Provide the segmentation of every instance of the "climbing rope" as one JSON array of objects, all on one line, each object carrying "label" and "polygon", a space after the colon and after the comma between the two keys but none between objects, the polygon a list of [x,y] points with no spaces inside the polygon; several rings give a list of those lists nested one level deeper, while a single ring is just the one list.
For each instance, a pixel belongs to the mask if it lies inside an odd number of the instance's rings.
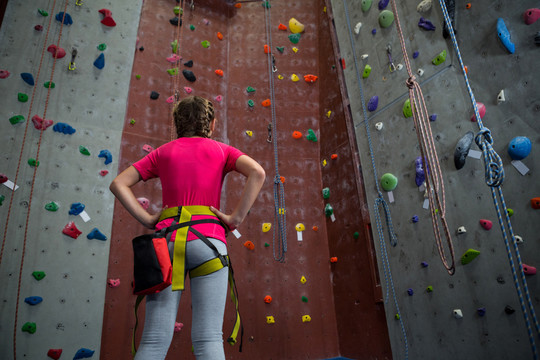
[{"label": "climbing rope", "polygon": [[390,210],[388,205],[382,194],[379,184],[375,162],[375,157],[371,137],[369,124],[361,80],[359,67],[354,42],[347,4],[347,0],[343,0],[345,14],[355,67],[358,87],[359,88],[364,120],[368,141],[370,156],[374,174],[376,188],[378,196],[375,200],[373,213],[376,221],[377,231],[381,249],[381,254],[386,287],[385,298],[385,304],[388,303],[389,294],[391,289],[396,310],[396,317],[400,323],[405,349],[405,359],[408,359],[408,341],[396,294],[390,266],[383,230],[383,226],[380,215],[380,206],[384,210],[391,246],[397,246],[397,237],[394,231]]},{"label": "climbing rope", "polygon": [[266,3],[270,4],[270,1],[263,1],[263,7],[265,10],[265,26],[267,42],[270,49],[267,56],[269,77],[270,91],[272,127],[272,138],[274,153],[275,170],[274,185],[274,202],[275,206],[273,234],[273,253],[275,261],[284,262],[287,249],[286,230],[285,200],[283,183],[279,174],[278,161],[277,128],[276,121],[274,79],[275,65],[271,49],[273,49],[271,31],[271,15],[270,6],[266,6]]},{"label": "climbing rope", "polygon": [[[475,142],[482,150],[485,168],[485,178],[486,184],[490,187],[494,204],[505,245],[513,277],[514,282],[525,322],[534,359],[538,359],[538,354],[531,324],[523,296],[524,292],[528,308],[538,336],[540,336],[540,328],[529,292],[524,272],[520,254],[515,237],[501,187],[504,180],[504,171],[502,160],[493,148],[493,140],[490,130],[484,126],[478,110],[477,104],[471,87],[468,78],[451,22],[446,6],[442,0],[439,0],[447,28],[451,38],[464,78],[468,93],[472,103],[479,130],[475,138]],[[517,271],[511,249],[501,210],[503,212],[517,262]],[[520,278],[522,283],[524,290],[522,293],[520,284]],[[500,200],[502,208],[498,205]]]},{"label": "climbing rope", "polygon": [[[170,120],[170,142],[177,138],[176,137],[175,127],[173,113],[172,115],[172,110],[176,104],[176,103],[180,101],[180,92],[179,88],[180,84],[180,77],[179,62],[182,60],[178,60],[176,65],[177,73],[173,76],[172,87],[172,92],[174,97],[174,101],[171,105],[171,111],[169,112]],[[184,0],[181,0],[179,5],[178,24],[174,32],[174,41],[176,41],[176,52],[173,51],[173,56],[178,54],[180,50],[180,44],[182,32],[183,22],[182,20],[183,18]]]},{"label": "climbing rope", "polygon": [[[417,137],[420,145],[421,158],[423,163],[423,167],[426,174],[426,192],[428,197],[433,229],[434,234],[440,257],[444,266],[450,275],[455,274],[455,257],[453,245],[448,225],[446,219],[446,213],[445,192],[442,174],[432,132],[427,108],[420,85],[413,74],[406,48],[403,33],[400,22],[395,1],[392,1],[392,6],[396,22],[397,30],[405,63],[409,77],[406,83],[409,90],[409,95]],[[450,264],[446,258],[440,230],[439,221],[447,241],[447,245],[450,251],[451,260]]]}]

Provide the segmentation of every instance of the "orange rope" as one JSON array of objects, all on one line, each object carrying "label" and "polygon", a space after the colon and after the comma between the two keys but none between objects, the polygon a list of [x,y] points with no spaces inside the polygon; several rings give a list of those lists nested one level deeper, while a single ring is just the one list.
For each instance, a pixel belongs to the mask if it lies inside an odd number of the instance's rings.
[{"label": "orange rope", "polygon": [[[171,107],[171,111],[169,112],[170,120],[170,141],[174,140],[176,137],[174,122],[174,118],[172,115],[172,110],[177,102],[180,100],[180,94],[179,90],[180,80],[180,60],[177,64],[178,72],[173,78],[172,90],[174,98],[174,101]],[[180,4],[180,12],[178,17],[179,24],[175,30],[175,35],[174,39],[177,40],[177,50],[176,54],[180,53],[180,42],[182,31],[182,29],[185,24],[182,24],[184,0],[182,0]]]},{"label": "orange rope", "polygon": [[[28,232],[28,228],[32,202],[33,192],[35,184],[36,175],[38,166],[36,165],[34,168],[32,181],[30,191],[28,207],[28,214],[26,218],[25,228],[21,261],[20,265],[18,282],[16,306],[14,325],[13,350],[15,360],[17,359],[16,354],[16,347],[18,314],[22,277]],[[54,56],[49,85],[42,119],[45,119],[47,111],[56,64],[57,58],[58,57]],[[63,27],[69,0],[66,0],[64,7],[64,15],[61,22],[56,46],[58,49],[62,33]],[[36,156],[36,164],[38,163],[40,150],[44,129],[41,128]],[[40,62],[38,74],[41,69],[46,43],[45,44],[42,51],[42,56]],[[47,30],[49,33],[52,17],[49,20],[49,26]],[[53,4],[53,11],[56,1],[55,0]],[[21,158],[19,158],[19,166],[20,164]],[[32,95],[34,97],[34,91]],[[28,122],[26,128],[28,128]]]},{"label": "orange rope", "polygon": [[[426,175],[426,185],[433,228],[434,233],[440,257],[444,266],[450,275],[455,274],[455,257],[453,245],[446,218],[445,192],[442,174],[436,149],[429,119],[429,115],[421,88],[412,71],[407,52],[395,1],[392,1],[392,6],[395,16],[396,24],[402,51],[405,63],[409,77],[406,83],[409,90],[409,95],[413,112],[413,118],[418,139],[420,145],[422,161]],[[446,257],[438,221],[442,225],[444,234],[446,238],[451,257],[450,265]]]}]

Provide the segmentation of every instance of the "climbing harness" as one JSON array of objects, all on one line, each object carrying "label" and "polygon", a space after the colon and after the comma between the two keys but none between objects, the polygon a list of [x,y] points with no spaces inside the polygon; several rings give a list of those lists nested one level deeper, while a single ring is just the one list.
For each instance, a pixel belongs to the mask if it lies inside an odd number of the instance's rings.
[{"label": "climbing harness", "polygon": [[[397,30],[405,63],[409,77],[406,83],[409,90],[409,95],[415,127],[420,148],[421,157],[426,174],[426,189],[432,221],[433,230],[440,257],[444,266],[450,275],[455,274],[455,257],[453,245],[448,225],[446,219],[446,210],[444,184],[442,174],[431,128],[429,116],[421,88],[412,72],[405,44],[403,33],[400,22],[395,1],[392,1],[392,6],[396,22]],[[449,263],[446,257],[439,227],[439,222],[442,227],[450,253],[451,261]]]},{"label": "climbing harness", "polygon": [[[185,265],[185,257],[187,237],[189,232],[195,235],[214,251],[216,256],[188,272],[191,278],[208,275],[228,266],[231,297],[236,309],[236,320],[232,333],[227,342],[232,345],[236,344],[239,331],[241,336],[239,351],[242,351],[243,328],[240,318],[237,287],[235,283],[233,270],[228,256],[221,255],[215,246],[201,233],[193,227],[193,225],[213,223],[227,228],[207,206],[183,206],[164,209],[160,216],[159,221],[173,217],[172,225],[157,231],[153,234],[138,236],[133,241],[135,259],[134,266],[134,293],[138,295],[135,305],[135,316],[136,320],[132,340],[132,355],[136,354],[135,336],[138,325],[138,308],[146,294],[157,293],[172,284],[172,291],[184,291],[184,280],[186,272]],[[150,262],[146,259],[151,256],[147,250],[156,242],[160,242],[162,251],[167,253],[166,257],[158,255],[160,265],[167,268],[163,281],[152,279],[151,269],[142,267]],[[169,275],[170,270],[170,257],[167,245],[175,231],[175,235],[172,266],[172,280]],[[201,219],[193,220],[193,216],[199,215],[212,216],[212,219]],[[140,261],[142,256],[146,258]]]},{"label": "climbing harness", "polygon": [[375,162],[375,157],[371,137],[367,112],[361,81],[360,73],[354,42],[347,4],[347,0],[343,0],[344,8],[355,67],[358,87],[359,88],[365,126],[367,135],[371,161],[375,179],[375,183],[378,196],[375,200],[373,213],[375,218],[379,241],[381,248],[381,253],[384,277],[385,277],[386,289],[385,304],[388,304],[389,290],[390,286],[393,297],[394,303],[396,310],[396,317],[399,321],[403,337],[405,349],[405,359],[408,359],[408,341],[402,317],[400,312],[391,271],[383,230],[383,227],[380,216],[380,207],[381,205],[385,213],[386,223],[388,230],[390,245],[397,246],[397,237],[394,231],[390,210],[388,205],[382,194],[379,184]]},{"label": "climbing harness", "polygon": [[[273,255],[275,260],[281,262],[285,262],[285,255],[287,251],[286,230],[285,198],[284,193],[284,186],[279,174],[278,159],[277,133],[275,103],[274,74],[277,70],[275,63],[275,59],[270,50],[267,57],[268,61],[269,77],[271,101],[270,105],[272,122],[271,127],[272,135],[270,140],[273,140],[275,170],[274,185],[274,198],[275,210],[274,214],[275,224],[273,228]],[[263,6],[265,13],[266,38],[270,49],[272,49],[271,24],[271,6]]]},{"label": "climbing harness", "polygon": [[[484,126],[478,110],[477,103],[475,99],[461,55],[454,32],[453,26],[446,7],[442,0],[439,0],[440,5],[444,16],[445,22],[460,64],[469,96],[473,106],[479,130],[475,138],[476,143],[482,150],[485,167],[485,178],[486,184],[490,187],[494,204],[505,245],[517,293],[525,322],[534,359],[538,359],[538,355],[530,319],[528,314],[529,312],[535,327],[538,336],[540,336],[540,328],[529,292],[524,272],[520,254],[507,209],[501,186],[504,180],[504,171],[502,160],[493,148],[493,140],[490,130]],[[515,255],[515,261],[510,247],[510,243],[505,226],[502,213],[504,216]],[[528,311],[523,296],[524,291],[527,303]],[[523,286],[523,292],[520,285],[520,279]],[[514,263],[517,262],[517,270]],[[500,207],[498,199],[500,200],[501,205]]]}]

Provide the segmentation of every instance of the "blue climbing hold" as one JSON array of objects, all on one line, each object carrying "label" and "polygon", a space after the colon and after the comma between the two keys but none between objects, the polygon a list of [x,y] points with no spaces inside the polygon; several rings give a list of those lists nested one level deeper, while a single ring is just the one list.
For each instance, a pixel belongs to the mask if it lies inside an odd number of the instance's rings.
[{"label": "blue climbing hold", "polygon": [[417,51],[416,50],[413,54],[413,59],[415,59],[419,56],[419,52]]},{"label": "blue climbing hold", "polygon": [[85,205],[79,202],[77,203],[75,203],[71,204],[71,209],[70,207],[69,214],[72,215],[78,215],[85,210]]},{"label": "blue climbing hold", "polygon": [[112,155],[109,150],[101,150],[98,156],[98,157],[103,158],[105,158],[105,165],[106,165],[112,162]]},{"label": "blue climbing hold", "polygon": [[380,10],[382,10],[386,8],[389,2],[389,0],[380,0],[378,4],[379,11]]},{"label": "blue climbing hold", "polygon": [[415,293],[414,292],[412,288],[409,288],[407,291],[408,295],[411,296]]},{"label": "blue climbing hold", "polygon": [[104,241],[107,240],[107,237],[101,232],[96,228],[94,228],[87,236],[88,239],[95,239]]},{"label": "blue climbing hold", "polygon": [[437,114],[433,114],[429,116],[429,119],[431,122],[436,121],[437,117]]},{"label": "blue climbing hold", "polygon": [[368,103],[367,107],[370,112],[372,112],[376,110],[378,106],[378,100],[379,100],[378,96],[374,95],[376,96],[371,97]]},{"label": "blue climbing hold", "polygon": [[512,54],[515,52],[515,44],[511,42],[510,38],[510,34],[507,28],[503,19],[498,17],[497,22],[497,34],[499,38],[507,50]]},{"label": "blue climbing hold", "polygon": [[33,75],[29,73],[21,73],[21,78],[28,84],[32,86],[34,86],[35,82],[34,81]]},{"label": "blue climbing hold", "polygon": [[373,36],[374,35],[378,32],[377,31],[376,28],[373,28],[371,32]]},{"label": "blue climbing hold", "polygon": [[62,20],[64,25],[69,25],[73,24],[73,21],[71,16],[67,13],[66,12],[64,17],[64,12],[59,12],[55,17],[57,21],[62,22]]},{"label": "blue climbing hold", "polygon": [[512,139],[509,144],[508,149],[508,153],[513,160],[521,160],[525,158],[530,154],[532,146],[530,139],[523,136],[519,136]]},{"label": "blue climbing hold", "polygon": [[419,187],[425,182],[425,172],[423,163],[421,155],[415,159],[415,169],[416,173],[415,180],[416,185]]},{"label": "blue climbing hold", "polygon": [[416,215],[415,214],[412,218],[412,222],[415,223],[417,223],[419,221],[419,217]]},{"label": "blue climbing hold", "polygon": [[74,360],[92,357],[95,351],[85,348],[80,348],[76,353],[73,359]]},{"label": "blue climbing hold", "polygon": [[36,305],[42,302],[43,300],[43,298],[38,296],[30,296],[32,297],[28,297],[24,300],[27,304],[32,305]]},{"label": "blue climbing hold", "polygon": [[53,127],[53,131],[62,133],[70,135],[76,132],[76,130],[71,126],[65,123],[56,123]]},{"label": "blue climbing hold", "polygon": [[433,31],[436,29],[436,28],[431,21],[422,17],[421,17],[418,23],[418,26],[426,30]]},{"label": "blue climbing hold", "polygon": [[105,64],[105,60],[104,53],[101,53],[93,63],[96,68],[100,69],[100,70],[104,68]]}]

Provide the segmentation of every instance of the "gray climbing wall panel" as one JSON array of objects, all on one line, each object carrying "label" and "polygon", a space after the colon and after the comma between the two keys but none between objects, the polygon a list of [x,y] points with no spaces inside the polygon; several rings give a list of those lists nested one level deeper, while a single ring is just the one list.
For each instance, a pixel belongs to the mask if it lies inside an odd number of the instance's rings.
[{"label": "gray climbing wall panel", "polygon": [[[333,0],[332,4],[341,55],[346,64],[345,74],[373,227],[383,290],[389,297],[386,307],[387,320],[394,359],[405,359],[405,344],[391,290],[386,287],[391,277],[384,273],[383,260],[388,256],[395,292],[408,342],[410,358],[428,358],[525,359],[533,357],[503,238],[489,188],[485,183],[483,160],[468,158],[463,169],[455,170],[453,155],[457,141],[468,131],[478,132],[477,123],[469,121],[473,111],[459,63],[451,42],[442,37],[442,12],[438,1],[434,1],[433,8],[422,15],[415,9],[420,1],[399,1],[398,11],[413,72],[423,68],[424,76],[416,76],[421,85],[429,113],[439,115],[431,124],[442,170],[446,194],[446,214],[455,250],[456,274],[450,277],[441,263],[433,233],[429,211],[423,208],[424,197],[415,184],[415,158],[420,155],[413,119],[402,116],[402,105],[408,97],[406,68],[390,73],[386,46],[391,45],[393,62],[404,64],[395,23],[383,30],[377,21],[380,12],[375,1],[368,12],[362,12],[360,1]],[[534,44],[534,34],[540,30],[540,24],[525,25],[522,16],[524,10],[539,6],[535,1],[485,1],[472,1],[470,10],[461,2],[457,2],[457,38],[476,99],[487,107],[484,123],[492,132],[495,149],[502,159],[506,175],[503,187],[506,204],[515,211],[511,219],[514,232],[525,240],[519,249],[523,263],[533,266],[540,265],[538,210],[531,208],[530,199],[540,194],[540,184],[536,174],[540,165],[539,132],[540,91],[537,48]],[[396,202],[390,203],[387,192],[382,195],[388,202],[398,242],[396,247],[390,246],[386,226],[383,241],[377,234],[374,205],[377,195],[374,174],[371,164],[365,119],[369,125],[378,177],[388,172],[396,175],[399,182],[393,193]],[[528,136],[532,143],[532,152],[523,162],[530,170],[524,177],[511,164],[507,149],[510,140],[517,136]],[[356,56],[361,78],[365,64],[372,65],[371,75],[360,82],[365,102],[375,95],[380,96],[378,109],[364,117],[353,52]],[[516,46],[516,54],[509,54],[497,38],[496,23],[499,17],[503,18]],[[539,303],[538,274],[526,278],[534,307]],[[480,256],[467,265],[461,265],[460,258],[468,248],[480,250]],[[432,21],[436,31],[422,30],[417,26],[421,16]],[[443,64],[435,66],[430,61],[444,49],[449,54]],[[493,228],[487,232],[479,225],[479,219],[492,220]],[[497,95],[504,88],[506,101],[497,106]],[[455,319],[453,309],[462,309],[463,319]],[[459,226],[466,226],[467,234],[456,235]],[[507,304],[517,311],[512,314],[505,314]],[[363,24],[358,35],[353,30],[359,21]],[[482,318],[476,311],[484,306],[486,313]],[[380,132],[374,128],[379,121],[385,126]],[[413,214],[419,216],[419,222],[412,223]],[[380,246],[382,241],[386,242],[387,252]],[[418,58],[412,59],[414,51],[420,52]],[[385,216],[381,208],[380,216],[384,224]],[[427,293],[427,286],[433,286],[433,292]],[[414,295],[408,296],[408,288],[413,289]],[[370,56],[364,60],[360,58],[364,53]],[[350,19],[350,33],[346,17]],[[429,267],[421,267],[424,260]],[[472,150],[480,150],[473,144]]]},{"label": "gray climbing wall panel", "polygon": [[[75,1],[26,1],[10,0],[0,32],[0,69],[9,71],[11,76],[0,80],[0,150],[1,154],[0,171],[20,187],[13,193],[4,185],[0,185],[0,196],[6,196],[0,209],[2,245],[0,264],[0,359],[13,359],[13,337],[16,332],[17,358],[37,359],[44,358],[50,348],[63,348],[63,357],[72,358],[80,347],[96,351],[94,358],[99,358],[103,311],[113,207],[113,195],[107,190],[111,179],[116,175],[119,146],[126,108],[126,102],[140,11],[141,1],[81,1],[82,6],[75,5]],[[68,124],[77,131],[71,135],[55,132],[51,126],[40,134],[30,119],[37,114],[42,118],[46,109],[46,119]],[[118,26],[108,27],[99,23],[103,17],[98,11],[103,8],[110,9]],[[70,205],[81,202],[90,218],[86,223],[80,216],[69,215]],[[56,42],[60,45],[68,54],[54,63],[53,55],[45,49]],[[76,240],[63,234],[63,227],[72,220],[82,233]],[[54,16],[65,9],[65,4],[74,24],[61,26]],[[100,70],[92,65],[101,52],[96,46],[106,43],[104,68]],[[105,241],[86,239],[95,227],[109,238]],[[39,147],[39,163],[32,192],[34,169],[27,164],[28,159],[37,157]],[[31,73],[36,81],[33,87],[25,83],[19,75],[25,72]],[[34,306],[26,305],[24,298],[39,295],[44,301]],[[37,330],[34,334],[20,331],[26,322],[35,322]],[[97,155],[106,148],[112,155],[112,163],[108,164]],[[73,47],[78,51],[75,61],[76,70],[68,70]],[[15,115],[23,115],[27,121],[13,125],[8,120]],[[44,271],[47,277],[38,282],[31,274],[35,271]],[[45,205],[51,202],[58,204],[59,208],[56,212],[45,211]],[[29,95],[28,103],[17,102],[18,92]],[[52,78],[56,88],[49,90],[42,85]],[[83,155],[78,149],[82,145],[89,150],[90,156]],[[38,13],[38,8],[47,11],[50,16],[44,17]],[[14,327],[18,293],[18,324]],[[33,30],[36,24],[43,25],[43,31]],[[108,170],[108,175],[100,176],[101,170]]]}]

